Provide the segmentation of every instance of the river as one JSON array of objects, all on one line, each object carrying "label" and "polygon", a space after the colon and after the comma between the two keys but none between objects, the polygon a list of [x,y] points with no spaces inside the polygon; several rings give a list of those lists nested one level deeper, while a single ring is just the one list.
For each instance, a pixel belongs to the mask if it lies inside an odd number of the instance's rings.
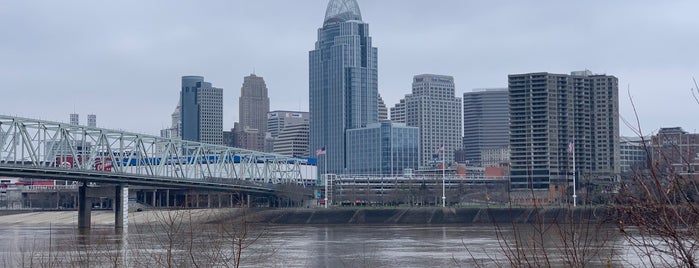
[{"label": "river", "polygon": [[[503,226],[499,232],[493,225],[442,226],[386,225],[277,225],[267,226],[250,224],[243,226],[201,224],[187,225],[180,222],[165,224],[130,226],[128,232],[119,234],[109,227],[98,227],[81,234],[72,226],[41,226],[15,225],[3,226],[3,241],[0,245],[0,267],[136,267],[231,267],[239,260],[242,267],[478,267],[511,266],[504,249],[514,249],[514,235],[537,239],[545,245],[541,251],[535,244],[522,245],[521,257],[512,259],[529,259],[527,266],[534,263],[548,263],[555,267],[569,267],[564,260],[571,259],[561,235],[563,228],[550,226],[547,235],[537,236],[536,225]],[[625,245],[624,238],[615,234],[611,226],[586,230],[587,244],[585,254],[578,253],[577,257],[584,256],[588,267],[631,267],[639,265],[639,259]],[[240,259],[236,258],[237,248],[242,248]]]}]

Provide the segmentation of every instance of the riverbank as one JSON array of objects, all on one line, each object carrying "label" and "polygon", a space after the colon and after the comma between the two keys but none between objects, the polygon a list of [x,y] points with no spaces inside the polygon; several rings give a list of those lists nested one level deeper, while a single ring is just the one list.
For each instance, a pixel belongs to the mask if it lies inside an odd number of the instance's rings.
[{"label": "riverbank", "polygon": [[[597,221],[607,221],[610,217],[604,208],[580,208],[572,210],[560,207],[542,208],[532,208],[526,207],[516,208],[362,208],[343,208],[265,209],[199,209],[177,210],[156,210],[133,212],[129,212],[129,224],[135,224],[157,222],[177,218],[197,223],[224,223],[237,220],[244,216],[247,222],[265,224],[288,225],[300,224],[315,225],[340,224],[395,224],[418,225],[479,224],[502,223],[533,223],[540,221],[551,223],[559,222],[563,223],[576,222],[581,219]],[[77,225],[77,211],[0,211],[0,225],[7,224],[52,225]],[[93,226],[108,225],[114,225],[114,213],[110,211],[93,211],[91,216]]]},{"label": "riverbank", "polygon": [[[78,215],[78,211],[52,211],[14,210],[0,210],[0,225],[73,225],[77,226]],[[230,213],[231,209],[188,209],[184,210],[153,210],[147,211],[129,212],[128,216],[129,224],[136,224],[157,222],[161,222],[169,218],[173,218],[177,217],[195,222],[208,222],[216,219],[217,215]],[[115,221],[114,212],[107,210],[98,210],[91,213],[91,220],[92,226],[113,226]]]},{"label": "riverbank", "polygon": [[[250,222],[282,225],[299,224],[401,224],[417,225],[434,224],[440,225],[453,224],[528,223],[534,223],[540,221],[551,223],[559,222],[564,223],[577,222],[591,219],[595,222],[606,222],[611,218],[606,209],[602,208],[579,208],[573,209],[557,207],[545,208],[521,207],[523,208],[342,208],[320,209],[272,209],[248,211],[246,216]],[[233,214],[221,215],[221,221],[233,220],[240,217],[240,210]]]}]

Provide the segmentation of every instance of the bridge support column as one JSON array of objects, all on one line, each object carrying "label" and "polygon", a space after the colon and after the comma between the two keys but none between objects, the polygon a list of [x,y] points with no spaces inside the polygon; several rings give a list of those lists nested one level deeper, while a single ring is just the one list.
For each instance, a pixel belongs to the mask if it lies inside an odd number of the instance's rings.
[{"label": "bridge support column", "polygon": [[152,201],[151,199],[152,207],[154,207],[155,209],[156,205],[156,195],[157,189],[154,189],[152,193]]},{"label": "bridge support column", "polygon": [[84,181],[79,188],[78,197],[78,228],[83,230],[90,229],[91,223],[91,199],[87,197],[88,182]]},{"label": "bridge support column", "polygon": [[115,188],[115,205],[114,203],[115,211],[115,229],[128,229],[128,197],[129,199],[128,186],[126,185],[117,185]]}]

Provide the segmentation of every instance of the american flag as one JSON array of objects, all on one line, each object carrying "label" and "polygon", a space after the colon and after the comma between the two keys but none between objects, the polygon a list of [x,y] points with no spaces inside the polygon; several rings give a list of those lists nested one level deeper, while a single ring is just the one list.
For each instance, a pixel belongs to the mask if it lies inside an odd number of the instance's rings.
[{"label": "american flag", "polygon": [[316,150],[316,156],[323,155],[327,154],[326,153],[326,151],[325,147],[323,147]]}]

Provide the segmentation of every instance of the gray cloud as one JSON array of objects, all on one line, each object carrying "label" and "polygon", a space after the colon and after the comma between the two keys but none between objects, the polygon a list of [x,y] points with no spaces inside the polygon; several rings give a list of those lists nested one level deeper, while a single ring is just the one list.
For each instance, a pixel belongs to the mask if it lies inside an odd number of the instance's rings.
[{"label": "gray cloud", "polygon": [[[308,109],[308,51],[314,48],[317,28],[321,26],[327,0],[292,1],[270,0],[244,1],[46,1],[5,1],[0,4],[0,80],[3,84],[0,113],[63,121],[74,111],[82,114],[97,113],[99,126],[154,134],[167,125],[178,98],[180,75],[202,75],[216,86],[224,88],[224,126],[230,128],[237,119],[237,102],[243,77],[254,71],[265,78],[270,91],[272,109]],[[486,1],[443,0],[439,1],[359,1],[363,19],[369,23],[374,45],[379,48],[379,89],[389,107],[410,91],[412,75],[423,73],[447,74],[455,77],[459,95],[474,88],[507,86],[507,74],[540,71],[563,73],[584,69],[615,75],[620,78],[621,115],[631,119],[633,115],[626,87],[634,99],[645,132],[666,126],[681,126],[690,131],[699,127],[694,115],[699,109],[691,97],[692,77],[699,76],[699,64],[696,49],[699,45],[699,18],[695,16],[699,4],[694,1]],[[632,133],[622,127],[622,135]]]}]

